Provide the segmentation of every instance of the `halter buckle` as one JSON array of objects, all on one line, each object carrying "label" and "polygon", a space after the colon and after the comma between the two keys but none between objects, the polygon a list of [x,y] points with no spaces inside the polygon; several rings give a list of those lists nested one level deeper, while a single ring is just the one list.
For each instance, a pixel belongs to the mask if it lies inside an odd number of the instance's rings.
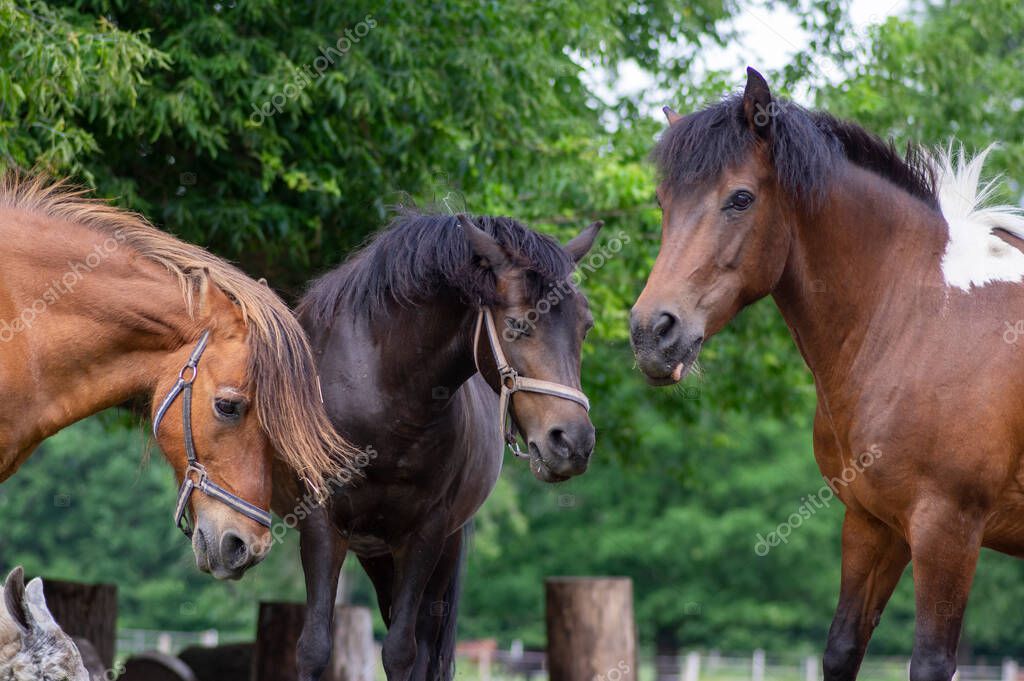
[{"label": "halter buckle", "polygon": [[[190,362],[181,369],[178,377],[184,386],[193,384],[197,377],[198,372],[198,368],[196,364]],[[191,369],[191,372],[186,379],[186,375]]]},{"label": "halter buckle", "polygon": [[202,464],[196,461],[189,463],[183,476],[188,479],[190,473],[196,473],[198,477],[194,483],[195,487],[201,487],[206,480],[208,476],[207,470],[205,468]]}]

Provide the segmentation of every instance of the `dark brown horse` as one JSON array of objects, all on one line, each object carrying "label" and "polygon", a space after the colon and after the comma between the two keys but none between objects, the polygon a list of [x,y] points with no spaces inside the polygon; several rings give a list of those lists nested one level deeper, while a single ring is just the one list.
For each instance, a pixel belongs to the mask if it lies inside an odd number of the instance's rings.
[{"label": "dark brown horse", "polygon": [[[153,228],[141,217],[87,198],[63,185],[10,174],[0,180],[0,436],[0,481],[7,481],[43,440],[71,423],[109,407],[128,403],[149,405],[158,441],[182,484],[176,518],[191,537],[198,567],[220,578],[238,578],[268,550],[273,465],[282,463],[282,477],[302,476],[313,490],[326,490],[325,480],[338,474],[351,450],[333,429],[316,393],[314,361],[303,331],[285,304],[270,290],[210,253]],[[114,494],[119,481],[109,480]]]},{"label": "dark brown horse", "polygon": [[596,439],[580,387],[581,344],[592,321],[585,298],[569,281],[576,262],[591,248],[601,224],[592,225],[564,247],[508,218],[480,217],[477,226],[464,217],[413,215],[401,217],[354,258],[316,282],[298,309],[315,351],[329,414],[341,433],[370,455],[363,482],[338,490],[325,508],[315,508],[300,524],[302,558],[307,582],[307,621],[297,650],[300,680],[318,679],[331,654],[330,624],[340,568],[348,550],[355,552],[374,584],[388,633],[382,651],[389,681],[451,679],[463,528],[493,489],[502,464],[502,405],[510,396],[512,421],[527,443],[531,468],[538,479],[552,483],[585,472]]},{"label": "dark brown horse", "polygon": [[749,69],[745,92],[683,118],[669,111],[670,126],[653,153],[663,177],[657,191],[663,210],[662,246],[648,282],[632,313],[632,338],[639,366],[654,385],[677,382],[693,364],[702,345],[746,305],[772,294],[815,380],[818,402],[814,428],[815,455],[821,471],[845,505],[841,593],[823,659],[827,680],[855,679],[872,631],[905,566],[912,560],[917,613],[910,677],[913,681],[947,681],[953,676],[962,619],[981,546],[1024,556],[1024,362],[1014,338],[1003,335],[1024,317],[1024,255],[1021,251],[1024,220],[1016,209],[980,207],[994,186],[978,186],[983,154],[970,163],[909,153],[906,158],[859,126],[773,98],[762,76]]}]

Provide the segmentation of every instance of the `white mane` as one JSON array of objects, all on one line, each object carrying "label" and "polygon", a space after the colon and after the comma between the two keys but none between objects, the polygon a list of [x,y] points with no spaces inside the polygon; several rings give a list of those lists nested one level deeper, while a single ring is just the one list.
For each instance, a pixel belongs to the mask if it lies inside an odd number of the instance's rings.
[{"label": "white mane", "polygon": [[965,154],[962,147],[955,151],[952,146],[932,159],[936,171],[938,195],[941,211],[948,224],[949,238],[941,263],[944,278],[948,286],[970,291],[972,286],[980,287],[990,283],[1002,281],[1017,283],[1024,281],[1024,253],[1009,245],[995,234],[993,230],[1000,229],[1020,238],[1024,238],[1024,212],[1021,208],[1010,205],[985,206],[999,187],[1001,176],[982,183],[981,174],[986,157],[995,145],[990,146],[972,158]]}]

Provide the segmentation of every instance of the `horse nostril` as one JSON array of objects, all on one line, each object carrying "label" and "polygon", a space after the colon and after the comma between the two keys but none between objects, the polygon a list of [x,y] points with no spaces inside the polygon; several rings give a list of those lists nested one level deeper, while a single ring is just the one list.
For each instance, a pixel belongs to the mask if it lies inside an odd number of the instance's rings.
[{"label": "horse nostril", "polygon": [[662,312],[659,316],[652,329],[655,336],[660,339],[666,337],[677,325],[678,320],[676,316],[667,312]]},{"label": "horse nostril", "polygon": [[594,447],[594,439],[592,428],[570,434],[567,430],[560,428],[554,428],[549,431],[548,438],[552,450],[563,457],[579,457],[586,459],[590,457]]},{"label": "horse nostril", "polygon": [[226,531],[223,536],[220,545],[222,561],[228,569],[237,569],[248,564],[250,557],[250,552],[247,543],[237,534],[231,531]]},{"label": "horse nostril", "polygon": [[563,429],[557,428],[552,428],[547,435],[552,449],[562,456],[566,456],[570,448],[570,444]]}]

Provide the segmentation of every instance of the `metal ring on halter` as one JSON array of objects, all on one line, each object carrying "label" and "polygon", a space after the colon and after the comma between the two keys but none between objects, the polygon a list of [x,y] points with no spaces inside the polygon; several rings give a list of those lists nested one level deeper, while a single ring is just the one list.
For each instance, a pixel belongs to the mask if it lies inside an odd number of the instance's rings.
[{"label": "metal ring on halter", "polygon": [[[270,513],[229,492],[209,479],[206,468],[197,460],[191,422],[192,387],[198,375],[198,365],[209,341],[210,331],[206,329],[201,336],[188,361],[180,370],[177,381],[156,411],[153,421],[153,436],[157,437],[160,425],[167,412],[179,395],[183,398],[182,416],[184,440],[187,465],[179,491],[174,516],[175,524],[190,539],[194,530],[188,517],[187,507],[193,491],[198,490],[228,506],[237,512],[268,528],[273,524]],[[194,482],[192,478],[193,473],[197,476]]]},{"label": "metal ring on halter", "polygon": [[508,428],[508,418],[511,407],[511,396],[517,392],[534,392],[567,399],[581,405],[589,412],[590,408],[589,400],[582,391],[555,382],[521,376],[508,362],[502,349],[491,311],[488,307],[481,305],[477,317],[473,340],[473,354],[476,367],[480,371],[478,353],[481,331],[486,328],[488,340],[496,363],[499,377],[500,391],[499,395],[500,427],[503,439],[517,458],[529,458],[529,454],[520,449],[518,437]]}]

